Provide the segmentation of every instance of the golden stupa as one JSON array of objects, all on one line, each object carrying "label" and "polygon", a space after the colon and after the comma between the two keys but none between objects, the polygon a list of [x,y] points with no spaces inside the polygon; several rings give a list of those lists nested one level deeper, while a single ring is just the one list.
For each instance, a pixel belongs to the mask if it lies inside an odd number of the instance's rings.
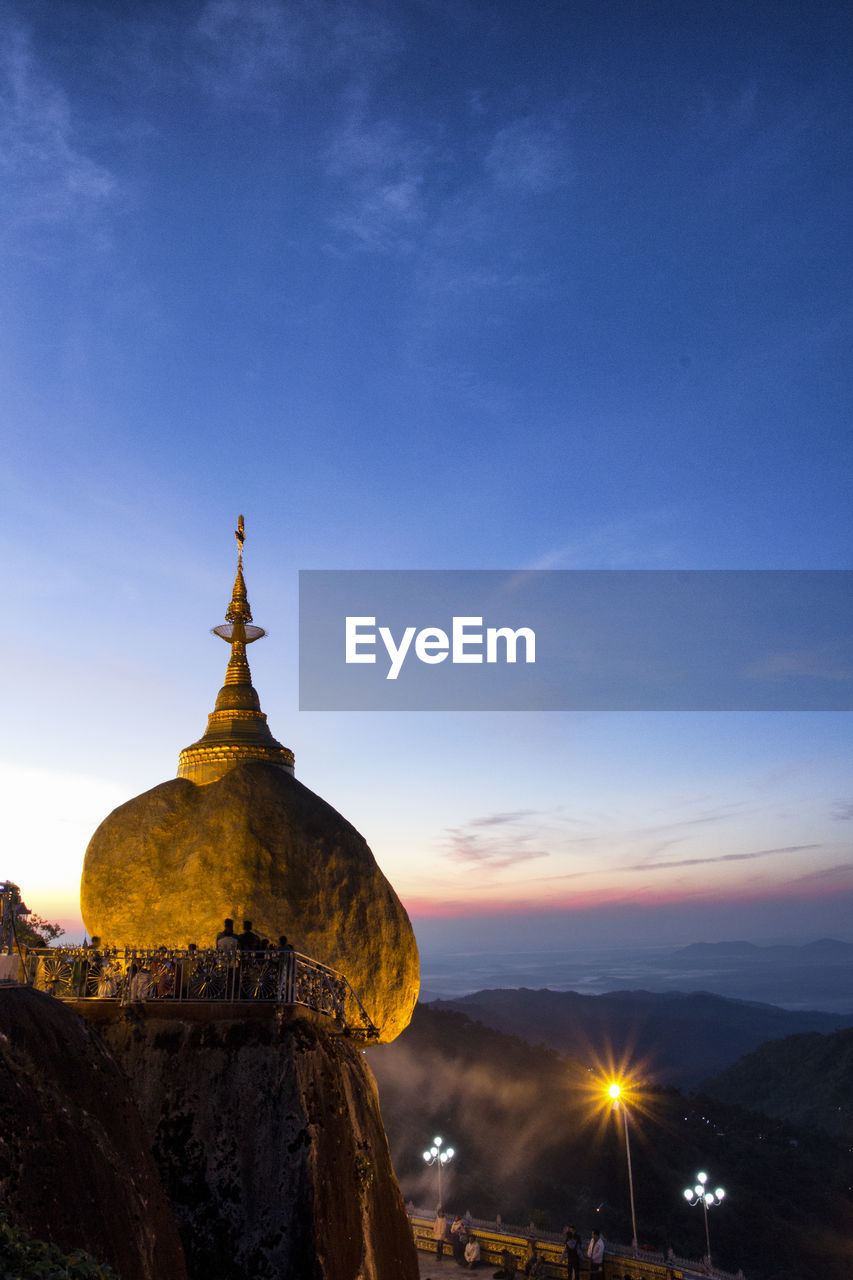
[{"label": "golden stupa", "polygon": [[285,934],[297,950],[344,973],[384,1040],[391,1040],[408,1024],[418,991],[418,953],[409,918],[362,836],[341,815],[294,777],[294,755],[272,737],[252,681],[245,647],[265,634],[253,623],[242,570],[244,524],[242,515],[237,527],[238,565],[226,622],[213,631],[231,645],[226,677],[203,737],[180,753],[178,776],[121,805],[101,823],[86,849],[81,885],[81,910],[87,931],[107,945],[138,947],[212,945],[225,917],[252,920],[255,932],[274,941]]}]

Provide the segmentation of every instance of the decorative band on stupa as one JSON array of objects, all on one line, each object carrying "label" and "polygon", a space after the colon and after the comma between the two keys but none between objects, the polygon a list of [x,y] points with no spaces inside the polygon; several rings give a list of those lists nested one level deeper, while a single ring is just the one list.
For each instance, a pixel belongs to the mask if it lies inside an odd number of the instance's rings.
[{"label": "decorative band on stupa", "polygon": [[252,761],[262,761],[294,774],[294,753],[273,738],[253,685],[245,647],[265,635],[263,628],[253,625],[242,568],[244,534],[244,518],[240,514],[235,535],[238,546],[237,571],[230,604],[225,615],[226,623],[212,628],[215,634],[230,644],[231,652],[223,686],[217,697],[214,711],[209,715],[207,729],[200,740],[181,751],[177,776],[204,785],[215,781],[236,765]]}]

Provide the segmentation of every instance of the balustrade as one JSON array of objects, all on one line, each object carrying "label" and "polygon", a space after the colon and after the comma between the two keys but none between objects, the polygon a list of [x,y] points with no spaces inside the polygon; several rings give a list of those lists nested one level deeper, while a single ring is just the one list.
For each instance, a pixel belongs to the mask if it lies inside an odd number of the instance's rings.
[{"label": "balustrade", "polygon": [[27,950],[23,961],[25,982],[62,1000],[114,1001],[122,1005],[142,1003],[245,1002],[307,1007],[338,1022],[348,1032],[368,1040],[377,1038],[377,1032],[345,976],[317,961],[295,951],[240,951],[127,948],[123,950],[53,947]]}]

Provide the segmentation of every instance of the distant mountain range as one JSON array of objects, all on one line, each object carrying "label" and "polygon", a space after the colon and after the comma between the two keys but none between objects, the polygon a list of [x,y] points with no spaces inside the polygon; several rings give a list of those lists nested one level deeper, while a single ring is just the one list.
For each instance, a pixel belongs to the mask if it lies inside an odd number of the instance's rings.
[{"label": "distant mountain range", "polygon": [[822,939],[805,944],[797,945],[785,944],[761,945],[743,941],[709,943],[697,942],[671,952],[669,956],[670,961],[680,958],[693,962],[699,959],[716,962],[729,960],[738,961],[746,958],[753,962],[777,963],[781,960],[796,963],[832,963],[853,964],[853,944],[833,939]]},{"label": "distant mountain range", "polygon": [[806,1032],[830,1033],[853,1026],[853,1015],[839,1015],[818,1011],[791,1011],[768,1004],[731,999],[705,992],[679,992],[619,991],[590,996],[569,991],[517,989],[484,990],[452,1000],[430,1002],[431,1009],[454,1010],[497,1030],[590,1061],[628,1062],[649,1081],[693,1088],[698,1082],[724,1070],[766,1041]]}]

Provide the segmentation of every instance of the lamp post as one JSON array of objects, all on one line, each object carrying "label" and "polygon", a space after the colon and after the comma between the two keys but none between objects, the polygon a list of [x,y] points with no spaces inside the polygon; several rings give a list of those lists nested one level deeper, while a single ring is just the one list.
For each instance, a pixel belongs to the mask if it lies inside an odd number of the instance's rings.
[{"label": "lamp post", "polygon": [[725,1193],[724,1189],[719,1186],[713,1194],[707,1188],[708,1175],[703,1172],[698,1172],[696,1184],[693,1188],[686,1188],[683,1193],[685,1199],[692,1207],[701,1203],[703,1209],[707,1251],[706,1258],[707,1266],[711,1268],[711,1257],[709,1233],[708,1213],[709,1209],[722,1203]]},{"label": "lamp post", "polygon": [[638,1237],[636,1220],[630,1147],[628,1120],[628,1109],[624,1102],[622,1086],[616,1082],[612,1082],[608,1087],[607,1092],[612,1101],[612,1108],[614,1112],[621,1110],[623,1121],[627,1163],[630,1201],[633,1234],[632,1247],[636,1254],[638,1246]]},{"label": "lamp post", "polygon": [[443,1205],[441,1182],[441,1175],[442,1167],[447,1164],[453,1159],[455,1152],[451,1146],[443,1149],[443,1139],[437,1135],[433,1140],[433,1146],[428,1150],[423,1152],[423,1158],[427,1165],[436,1165],[438,1173],[438,1204]]}]

